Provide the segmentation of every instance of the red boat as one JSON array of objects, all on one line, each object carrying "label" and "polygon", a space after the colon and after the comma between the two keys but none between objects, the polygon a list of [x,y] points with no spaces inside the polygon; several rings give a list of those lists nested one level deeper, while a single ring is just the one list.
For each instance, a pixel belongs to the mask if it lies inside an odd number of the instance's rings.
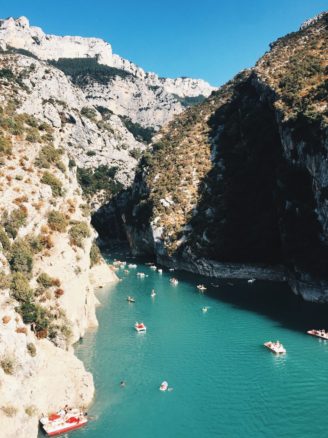
[{"label": "red boat", "polygon": [[87,416],[79,409],[72,409],[68,410],[61,410],[56,413],[53,413],[48,416],[42,417],[40,421],[45,432],[49,436],[54,436],[68,432],[77,429],[86,425],[88,421]]}]

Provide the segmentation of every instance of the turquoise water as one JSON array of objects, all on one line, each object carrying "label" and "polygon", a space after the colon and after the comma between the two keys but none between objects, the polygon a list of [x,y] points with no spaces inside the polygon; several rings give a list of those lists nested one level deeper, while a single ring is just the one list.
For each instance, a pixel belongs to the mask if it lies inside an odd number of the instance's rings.
[{"label": "turquoise water", "polygon": [[[291,294],[285,285],[260,282],[249,285],[246,281],[235,282],[231,285],[224,281],[217,281],[219,288],[210,286],[211,280],[176,272],[165,272],[161,275],[140,264],[137,270],[130,269],[129,275],[120,270],[119,275],[123,280],[116,285],[97,294],[103,306],[98,309],[99,329],[88,333],[77,347],[77,354],[94,375],[96,387],[96,401],[88,413],[95,419],[84,429],[71,434],[76,438],[122,438],[207,437],[242,438],[273,437],[322,438],[327,436],[328,418],[326,411],[328,396],[328,343],[304,334],[305,329],[327,327],[327,308],[303,303]],[[262,346],[263,341],[281,340],[287,349],[286,357],[277,357]],[[132,329],[136,320],[142,320],[147,326],[147,334],[138,334]],[[163,380],[167,380],[173,391],[162,393],[157,389]],[[204,282],[209,288],[203,296],[194,285]],[[172,274],[180,280],[177,287],[172,286],[169,281]],[[135,274],[139,271],[145,272],[149,277],[140,280]],[[136,297],[136,304],[131,304],[125,300],[128,295]],[[210,306],[207,314],[201,311],[202,306]],[[149,297],[153,287],[157,294],[155,298]],[[120,388],[120,380],[126,380],[126,387]]]}]

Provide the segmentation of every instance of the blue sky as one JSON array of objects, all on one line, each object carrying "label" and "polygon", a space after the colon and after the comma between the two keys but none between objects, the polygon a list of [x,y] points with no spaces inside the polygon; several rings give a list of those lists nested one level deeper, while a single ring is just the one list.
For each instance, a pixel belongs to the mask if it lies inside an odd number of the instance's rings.
[{"label": "blue sky", "polygon": [[8,1],[0,0],[1,9],[1,17],[26,15],[34,26],[41,26],[46,33],[101,37],[111,43],[114,52],[136,63],[148,71],[154,71],[160,75],[169,77],[186,76],[206,79],[214,85],[222,84],[243,68],[252,66],[256,61],[268,48],[269,43],[289,32],[297,30],[302,21],[328,9],[327,0],[164,0],[14,0]]}]

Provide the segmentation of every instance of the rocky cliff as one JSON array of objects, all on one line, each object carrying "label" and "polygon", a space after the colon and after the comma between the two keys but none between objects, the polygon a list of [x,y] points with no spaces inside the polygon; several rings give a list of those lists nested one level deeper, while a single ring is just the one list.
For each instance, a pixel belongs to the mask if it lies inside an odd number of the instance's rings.
[{"label": "rocky cliff", "polygon": [[187,107],[205,99],[215,89],[204,81],[188,78],[166,79],[145,71],[129,61],[113,53],[110,44],[97,38],[47,35],[38,27],[30,26],[28,19],[23,16],[17,19],[11,18],[0,21],[0,42],[1,56],[5,57],[18,74],[27,90],[20,111],[29,113],[47,122],[60,133],[61,141],[69,146],[69,155],[79,169],[78,176],[85,194],[89,196],[92,208],[95,209],[122,187],[127,187],[132,181],[139,158],[148,146],[154,133],[165,123],[181,112]]},{"label": "rocky cliff", "polygon": [[[42,102],[46,86],[36,85],[36,79],[44,67],[25,56],[7,54],[1,56],[0,63],[0,238],[0,407],[1,435],[12,438],[18,436],[29,438],[37,436],[39,414],[58,409],[67,403],[71,405],[88,406],[92,400],[94,393],[93,379],[73,353],[72,344],[83,336],[87,328],[96,325],[95,308],[97,302],[94,292],[96,285],[95,278],[103,284],[116,280],[115,275],[102,260],[94,242],[96,236],[90,225],[90,214],[77,181],[76,168],[71,165],[60,130],[46,122],[45,112],[40,113],[40,119],[24,111],[33,103],[34,112]],[[56,72],[48,85],[59,97],[60,89],[55,78]]]},{"label": "rocky cliff", "polygon": [[302,26],[300,30],[277,40],[253,68],[242,72],[199,105],[188,109],[163,128],[154,141],[152,152],[145,154],[131,189],[119,196],[108,208],[112,230],[115,224],[126,235],[135,253],[152,255],[163,263],[176,264],[195,271],[208,260],[210,266],[202,268],[202,272],[213,272],[213,262],[217,267],[216,273],[224,275],[225,265],[231,275],[233,265],[237,276],[242,265],[284,265],[280,278],[287,278],[295,292],[302,294],[306,299],[327,301],[328,231],[328,144],[327,140],[328,14],[324,13]]}]

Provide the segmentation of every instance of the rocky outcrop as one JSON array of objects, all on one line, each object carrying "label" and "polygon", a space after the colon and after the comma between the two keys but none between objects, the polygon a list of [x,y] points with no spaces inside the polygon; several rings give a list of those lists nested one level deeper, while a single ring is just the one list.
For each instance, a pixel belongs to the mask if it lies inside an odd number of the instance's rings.
[{"label": "rocky outcrop", "polygon": [[244,275],[239,267],[255,264],[285,265],[286,274],[281,274],[282,279],[287,278],[294,291],[309,300],[327,301],[328,225],[328,188],[327,68],[328,14],[324,13],[299,30],[271,44],[271,50],[262,57],[253,69],[243,71],[196,108],[190,108],[162,129],[153,146],[153,154],[147,154],[142,161],[131,189],[114,200],[110,208],[118,208],[121,214],[110,215],[109,222],[120,220],[134,253],[152,255],[160,261],[194,271],[203,266],[204,259],[218,263],[218,269],[200,269],[208,274],[222,271],[221,267],[229,266],[228,272],[237,276]]},{"label": "rocky outcrop", "polygon": [[154,73],[146,73],[143,69],[113,53],[110,44],[100,39],[74,36],[63,36],[47,35],[38,27],[30,26],[27,17],[21,17],[17,19],[11,18],[0,21],[0,41],[3,50],[13,48],[30,52],[41,60],[53,60],[96,59],[98,64],[113,68],[111,77],[107,80],[99,82],[94,77],[90,70],[82,75],[83,79],[81,87],[90,104],[103,106],[120,115],[129,117],[133,122],[158,128],[180,112],[197,98],[201,99],[206,97],[215,89],[203,80],[187,78],[168,79],[159,77]]}]

